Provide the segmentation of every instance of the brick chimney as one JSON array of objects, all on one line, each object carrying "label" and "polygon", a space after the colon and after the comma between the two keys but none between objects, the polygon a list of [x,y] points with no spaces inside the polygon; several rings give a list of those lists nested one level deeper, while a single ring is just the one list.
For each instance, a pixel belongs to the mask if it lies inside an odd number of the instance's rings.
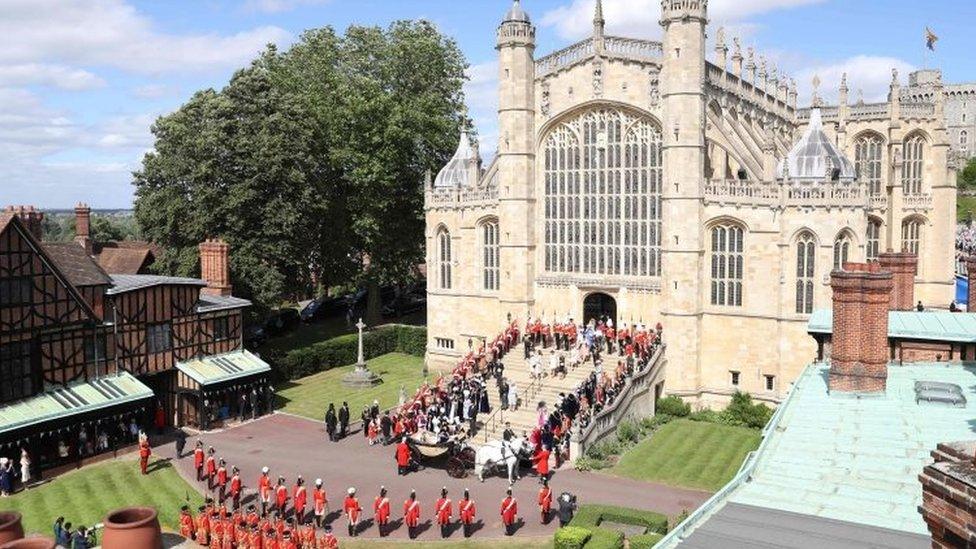
[{"label": "brick chimney", "polygon": [[889,249],[887,252],[879,254],[878,259],[882,271],[890,272],[893,276],[893,287],[890,305],[890,310],[905,311],[915,310],[914,284],[917,271],[918,257],[914,254],[905,252],[897,253]]},{"label": "brick chimney", "polygon": [[887,365],[889,358],[888,331],[888,313],[894,275],[882,271],[879,263],[847,263],[842,271],[836,270],[831,273],[831,286],[833,293],[833,327],[829,391],[866,393],[884,391],[886,387]]},{"label": "brick chimney", "polygon": [[976,312],[976,256],[970,256],[966,258],[968,290],[967,301],[967,312]]},{"label": "brick chimney", "polygon": [[38,242],[43,239],[43,222],[44,214],[33,206],[27,205],[11,206],[6,206],[5,211],[16,215]]},{"label": "brick chimney", "polygon": [[232,292],[229,270],[229,245],[221,239],[209,239],[199,245],[202,278],[207,282],[207,286],[201,292],[211,295],[230,296]]},{"label": "brick chimney", "polygon": [[75,236],[74,241],[84,248],[88,255],[93,255],[93,250],[91,236],[91,225],[90,221],[91,213],[91,209],[87,204],[79,202],[74,209],[75,213]]},{"label": "brick chimney", "polygon": [[976,493],[976,467],[973,462],[973,455],[976,445],[972,440],[947,443],[939,443],[931,455],[934,459],[933,463],[926,466],[918,477],[922,487],[922,503],[917,509],[920,513],[930,532],[932,541],[931,548],[973,547],[976,543],[976,501],[971,494]]}]

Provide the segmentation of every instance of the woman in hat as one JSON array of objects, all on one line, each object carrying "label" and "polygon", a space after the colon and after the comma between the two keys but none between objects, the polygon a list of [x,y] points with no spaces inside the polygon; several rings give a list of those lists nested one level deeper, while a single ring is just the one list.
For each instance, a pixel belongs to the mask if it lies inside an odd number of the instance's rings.
[{"label": "woman in hat", "polygon": [[12,489],[14,474],[12,463],[5,457],[0,457],[0,496],[5,497],[9,496],[12,491]]}]

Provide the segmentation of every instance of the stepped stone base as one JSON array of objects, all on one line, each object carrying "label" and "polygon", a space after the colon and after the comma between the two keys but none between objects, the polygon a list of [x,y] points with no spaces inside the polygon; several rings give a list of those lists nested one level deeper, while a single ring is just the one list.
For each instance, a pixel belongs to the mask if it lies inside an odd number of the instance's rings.
[{"label": "stepped stone base", "polygon": [[365,365],[357,365],[356,369],[345,376],[342,381],[343,386],[353,388],[366,388],[375,386],[383,382],[381,377],[367,369]]}]

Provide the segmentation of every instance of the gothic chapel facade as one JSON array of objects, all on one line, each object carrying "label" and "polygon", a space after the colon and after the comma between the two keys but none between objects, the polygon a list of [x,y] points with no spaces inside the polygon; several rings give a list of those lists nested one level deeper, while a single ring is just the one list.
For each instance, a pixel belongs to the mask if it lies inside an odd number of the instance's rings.
[{"label": "gothic chapel facade", "polygon": [[476,147],[463,132],[456,155],[425,189],[428,289],[429,362],[444,365],[501,331],[508,318],[584,322],[596,315],[609,315],[618,325],[662,322],[668,344],[665,391],[702,404],[719,404],[737,389],[775,403],[817,351],[806,331],[811,312],[830,305],[829,273],[847,261],[872,260],[889,248],[918,254],[915,299],[944,308],[953,297],[955,186],[941,93],[928,103],[902,103],[898,75],[894,73],[888,101],[879,104],[849,103],[846,76],[836,105],[824,105],[815,94],[812,108],[797,109],[796,85],[734,39],[730,45],[718,28],[713,53],[706,52],[707,0],[662,0],[663,42],[605,36],[602,8],[598,1],[591,37],[554,53],[537,58],[531,17],[516,0],[498,28],[499,84],[499,143],[494,161],[483,167]]}]

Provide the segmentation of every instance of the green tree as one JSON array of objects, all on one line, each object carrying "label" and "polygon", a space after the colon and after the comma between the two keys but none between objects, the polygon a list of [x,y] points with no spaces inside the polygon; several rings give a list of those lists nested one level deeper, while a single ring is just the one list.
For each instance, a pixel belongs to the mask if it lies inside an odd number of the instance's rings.
[{"label": "green tree", "polygon": [[976,157],[970,159],[964,169],[957,173],[957,186],[959,190],[971,190],[976,189]]},{"label": "green tree", "polygon": [[125,240],[132,237],[132,234],[123,224],[105,216],[92,216],[91,221],[90,236],[93,243],[102,244],[112,241],[118,241]]}]

